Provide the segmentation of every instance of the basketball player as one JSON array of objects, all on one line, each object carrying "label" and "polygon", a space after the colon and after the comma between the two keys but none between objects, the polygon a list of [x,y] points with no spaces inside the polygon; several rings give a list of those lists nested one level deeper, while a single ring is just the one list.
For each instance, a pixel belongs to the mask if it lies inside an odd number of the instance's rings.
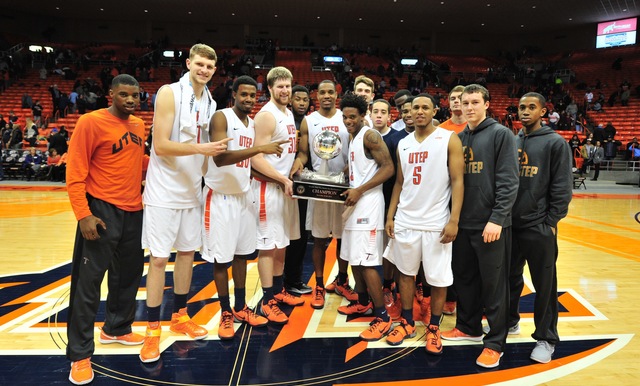
[{"label": "basketball player", "polygon": [[132,76],[122,74],[115,77],[112,81],[110,89],[112,104],[109,108],[97,110],[80,117],[75,128],[73,138],[69,145],[66,181],[70,202],[78,222],[73,255],[67,329],[68,344],[66,350],[67,357],[72,361],[69,381],[77,385],[89,384],[94,377],[90,359],[95,349],[94,338],[94,325],[100,301],[100,286],[108,270],[108,291],[104,325],[100,333],[101,344],[119,343],[126,345],[141,345],[145,337],[131,332],[131,326],[135,317],[136,297],[144,265],[144,252],[140,243],[142,224],[142,204],[141,191],[145,128],[143,120],[132,116],[139,102],[139,84]]},{"label": "basketball player", "polygon": [[[287,292],[300,295],[307,294],[312,292],[312,288],[302,281],[302,273],[303,263],[307,247],[308,235],[305,229],[307,206],[307,200],[299,200],[298,203],[300,223],[300,238],[296,240],[291,240],[285,255],[284,278],[284,285]],[[300,140],[300,127],[303,120],[308,113],[311,101],[308,89],[302,85],[297,85],[292,88],[291,110],[293,114],[297,132],[298,144]],[[300,146],[298,146],[298,153],[300,150]]]},{"label": "basketball player", "polygon": [[[400,141],[398,147],[397,175],[386,223],[386,232],[391,239],[386,258],[393,262],[399,272],[399,281],[402,304],[402,319],[387,338],[387,344],[399,345],[407,338],[414,337],[416,333],[412,307],[415,288],[414,276],[418,274],[419,266],[423,266],[427,282],[431,287],[431,314],[426,333],[426,351],[431,354],[439,355],[443,352],[439,327],[448,286],[454,282],[451,266],[452,242],[456,238],[464,191],[463,181],[464,167],[461,141],[453,132],[434,126],[432,121],[437,111],[435,98],[428,94],[419,94],[412,102],[412,116],[416,128],[414,132]],[[449,210],[450,199],[452,204]]]},{"label": "basketball player", "polygon": [[[252,146],[255,139],[254,121],[248,116],[256,102],[257,84],[249,75],[236,78],[232,86],[233,107],[217,111],[211,119],[210,134],[213,141],[219,141],[228,138],[232,138],[226,151],[208,159],[204,190],[203,235],[202,258],[214,264],[214,276],[221,307],[221,316],[218,332],[219,339],[231,339],[235,336],[233,321],[243,322],[255,327],[265,326],[269,320],[256,314],[246,305],[246,260],[256,258],[256,225],[255,200],[250,186],[251,166],[250,158],[259,153],[280,155],[282,151],[281,145],[289,141],[272,142],[258,147]],[[234,305],[233,310],[230,305],[227,266],[231,262],[234,285]]]},{"label": "basketball player", "polygon": [[273,142],[289,140],[289,144],[283,145],[283,154],[258,154],[251,159],[252,167],[260,174],[252,180],[252,188],[258,204],[258,216],[257,247],[259,251],[258,266],[263,293],[262,302],[257,312],[275,324],[286,324],[289,318],[281,311],[279,304],[298,306],[304,304],[304,300],[287,293],[283,286],[283,276],[285,252],[290,240],[299,238],[299,221],[297,201],[292,199],[292,181],[288,178],[296,155],[297,138],[293,114],[287,108],[291,95],[292,73],[284,67],[273,67],[266,76],[271,99],[255,117],[255,146],[261,146]]},{"label": "basketball player", "polygon": [[151,256],[147,278],[147,302],[148,324],[145,342],[140,353],[140,360],[146,363],[157,361],[160,357],[159,344],[161,329],[159,321],[165,283],[165,271],[173,247],[177,250],[175,262],[173,287],[174,295],[170,330],[179,334],[184,334],[193,339],[204,339],[209,334],[207,330],[191,321],[186,309],[187,297],[190,289],[195,249],[201,247],[201,194],[202,169],[205,155],[215,156],[226,149],[229,138],[216,142],[207,142],[207,128],[217,106],[205,85],[215,73],[217,56],[212,48],[203,44],[196,44],[191,49],[186,64],[189,71],[176,83],[164,86],[157,93],[154,121],[153,142],[143,198],[145,205],[142,241],[143,247],[149,248]]},{"label": "basketball player", "polygon": [[[395,166],[395,151],[398,141],[404,137],[400,132],[393,130],[389,128],[391,108],[389,102],[383,99],[378,99],[371,103],[371,116],[373,124],[372,128],[378,131],[381,135],[389,151],[393,163]],[[396,297],[396,292],[394,276],[395,274],[395,268],[389,260],[383,258],[383,295],[385,307],[390,317],[394,320],[399,319],[401,308],[400,303]],[[388,180],[383,183],[383,193],[385,201],[385,206],[384,213],[387,213],[390,201],[392,189],[395,182],[395,172]],[[338,312],[345,314],[358,313],[359,303],[355,302],[346,307],[339,307]],[[383,246],[388,245],[388,237],[383,233]]]},{"label": "basketball player", "polygon": [[[342,143],[342,153],[328,161],[328,173],[338,173],[344,171],[346,164],[347,166],[349,134],[342,120],[342,112],[336,108],[337,95],[334,82],[330,80],[324,80],[319,83],[317,97],[321,108],[307,116],[301,123],[300,134],[299,151],[291,171],[291,175],[301,172],[310,157],[312,169],[317,172],[320,168],[322,160],[312,151],[313,141],[316,136],[325,131],[330,131],[338,134]],[[340,239],[342,232],[342,214],[343,204],[310,200],[308,204],[307,219],[307,227],[314,238],[314,243],[312,255],[316,279],[313,298],[310,303],[311,307],[318,309],[323,309],[325,302],[325,289],[323,275],[327,248],[333,236],[337,239],[338,244],[336,254],[340,255]],[[334,291],[351,301],[358,297],[349,285],[347,273],[348,263],[338,258],[339,273]]]},{"label": "basketball player", "polygon": [[[340,256],[351,264],[355,280],[360,305],[373,308],[374,319],[367,330],[363,331],[359,336],[366,341],[377,341],[389,332],[391,325],[391,320],[384,305],[381,279],[376,269],[382,262],[382,234],[384,227],[384,197],[382,191],[382,183],[392,176],[394,169],[387,147],[378,132],[364,125],[364,119],[367,109],[366,101],[357,95],[349,94],[342,98],[340,106],[342,110],[344,123],[352,137],[349,147],[349,180],[350,188],[344,192],[346,209],[344,215],[343,245]],[[369,300],[369,295],[373,301],[373,305]]]},{"label": "basketball player", "polygon": [[[424,266],[420,265],[419,272],[416,276],[414,303],[413,304],[413,319],[422,321],[428,326],[431,317],[430,294],[430,290],[425,278],[423,267]],[[415,128],[412,116],[412,102],[414,97],[410,95],[401,106],[401,118],[405,125],[403,130],[397,131],[398,135],[393,136],[393,143],[388,144],[395,165],[397,165],[396,152],[398,146],[398,142],[410,134],[414,132]],[[389,273],[385,270],[385,284],[391,277]],[[393,266],[388,259],[384,259],[384,266]],[[434,117],[432,124],[437,127],[437,121]],[[392,190],[395,183],[395,174],[393,180]],[[400,301],[396,301],[399,305]]]},{"label": "basketball player", "polygon": [[[517,194],[518,184],[518,168],[515,138],[511,131],[487,116],[490,97],[488,90],[481,85],[473,84],[465,87],[461,97],[463,111],[467,119],[467,127],[458,135],[462,141],[465,159],[464,198],[460,219],[458,235],[454,243],[452,263],[455,287],[458,294],[458,306],[455,329],[441,333],[443,339],[458,340],[483,341],[484,349],[476,361],[477,366],[488,368],[498,367],[506,343],[509,294],[508,283],[508,259],[511,254],[511,210]],[[484,309],[491,331],[483,339],[481,323]]]},{"label": "basketball player", "polygon": [[531,336],[538,342],[530,355],[531,360],[547,364],[551,359],[559,339],[557,326],[558,320],[557,278],[556,262],[558,254],[557,237],[557,223],[567,215],[569,204],[572,198],[573,179],[572,174],[572,154],[567,142],[551,128],[542,125],[542,117],[546,112],[546,99],[538,93],[527,93],[519,101],[519,118],[524,127],[518,134],[517,143],[520,160],[520,180],[518,194],[513,210],[513,245],[510,268],[510,298],[509,331],[518,324],[520,317],[518,308],[521,293],[524,285],[523,272],[526,261],[536,293],[534,305],[534,318],[535,330]]}]

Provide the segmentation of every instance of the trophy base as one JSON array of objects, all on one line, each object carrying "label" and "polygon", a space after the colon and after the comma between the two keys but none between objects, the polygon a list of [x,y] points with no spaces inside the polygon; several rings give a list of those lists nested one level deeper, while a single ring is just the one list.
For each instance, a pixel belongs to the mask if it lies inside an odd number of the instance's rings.
[{"label": "trophy base", "polygon": [[331,202],[344,203],[346,197],[340,195],[349,188],[348,184],[341,183],[323,182],[316,180],[306,180],[296,176],[293,181],[293,197],[300,199],[305,199]]}]

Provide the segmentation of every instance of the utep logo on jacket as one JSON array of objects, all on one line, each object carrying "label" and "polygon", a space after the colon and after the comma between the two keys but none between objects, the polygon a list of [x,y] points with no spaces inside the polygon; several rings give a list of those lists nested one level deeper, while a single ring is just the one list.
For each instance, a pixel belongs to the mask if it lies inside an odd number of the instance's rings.
[{"label": "utep logo on jacket", "polygon": [[537,174],[538,170],[538,166],[530,166],[527,153],[522,150],[523,149],[518,149],[519,162],[520,168],[520,174],[519,172],[520,177],[533,177]]},{"label": "utep logo on jacket", "polygon": [[467,174],[480,174],[483,169],[483,161],[474,161],[474,156],[472,148],[467,146],[463,146],[463,152],[465,164],[465,168],[464,173]]},{"label": "utep logo on jacket", "polygon": [[144,143],[144,139],[131,132],[126,132],[117,142],[112,145],[112,154],[116,154],[118,153],[131,143],[142,147]]}]

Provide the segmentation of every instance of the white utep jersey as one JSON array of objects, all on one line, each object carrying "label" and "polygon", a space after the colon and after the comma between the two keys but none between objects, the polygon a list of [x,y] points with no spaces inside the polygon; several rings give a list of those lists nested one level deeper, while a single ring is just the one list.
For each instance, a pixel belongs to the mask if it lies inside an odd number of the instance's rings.
[{"label": "white utep jersey", "polygon": [[[204,156],[199,154],[184,156],[158,156],[152,146],[143,199],[143,204],[173,209],[183,209],[201,206],[202,197],[202,168],[204,164]],[[182,101],[181,83],[169,84],[173,92],[175,104],[175,115],[170,140],[175,142],[186,143],[202,143],[208,141],[208,125],[216,108],[216,103],[205,90],[199,102],[196,99],[190,108],[192,126],[180,128],[180,117],[183,104],[190,104],[188,100]]]},{"label": "white utep jersey", "polygon": [[296,156],[297,146],[297,135],[294,117],[292,113],[287,108],[285,114],[271,101],[262,107],[259,113],[265,112],[270,112],[276,120],[276,127],[272,136],[271,141],[279,141],[288,140],[289,144],[282,145],[283,151],[280,156],[273,154],[264,154],[264,159],[268,161],[278,172],[285,176],[288,176]]},{"label": "white utep jersey", "polygon": [[[207,186],[217,193],[230,194],[239,194],[247,192],[250,188],[250,158],[246,159],[234,164],[218,167],[214,162],[213,157],[208,157],[208,168],[205,177],[205,182]],[[254,121],[248,116],[248,125],[247,127],[231,108],[227,108],[220,110],[225,116],[227,123],[226,136],[233,139],[227,143],[227,150],[234,151],[250,148],[254,145],[255,136]]]},{"label": "white utep jersey", "polygon": [[415,131],[398,142],[398,162],[403,174],[404,180],[394,221],[398,225],[410,229],[429,231],[441,231],[449,220],[450,216],[449,204],[451,196],[451,185],[448,166],[448,145],[452,131],[437,127],[434,132],[421,142],[416,141]]},{"label": "white utep jersey", "polygon": [[331,131],[338,134],[342,142],[342,153],[333,159],[329,161],[329,172],[335,173],[343,171],[348,162],[348,155],[349,133],[344,125],[341,111],[338,108],[332,118],[327,118],[323,116],[317,111],[305,117],[307,122],[309,149],[313,169],[316,171],[320,169],[321,160],[313,150],[313,139],[323,131]]},{"label": "white utep jersey", "polygon": [[[345,217],[344,229],[351,230],[376,230],[384,228],[384,198],[382,188],[382,183],[364,193],[352,210],[347,209],[345,212]],[[366,183],[375,175],[379,168],[376,161],[367,157],[364,145],[364,136],[367,131],[372,130],[376,135],[380,135],[377,131],[366,126],[365,125],[352,140],[349,146],[349,184],[351,188],[356,188]]]}]

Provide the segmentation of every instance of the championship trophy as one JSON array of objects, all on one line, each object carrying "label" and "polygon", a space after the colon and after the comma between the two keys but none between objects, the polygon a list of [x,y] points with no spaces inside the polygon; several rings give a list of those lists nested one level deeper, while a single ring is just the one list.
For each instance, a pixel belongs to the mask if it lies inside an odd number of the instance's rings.
[{"label": "championship trophy", "polygon": [[322,131],[314,137],[312,144],[314,153],[320,158],[321,162],[320,166],[316,172],[305,168],[300,175],[294,177],[293,186],[293,196],[297,198],[317,200],[343,203],[346,197],[340,195],[349,188],[349,184],[345,182],[344,174],[342,171],[333,173],[329,173],[329,160],[333,159],[341,154],[343,144],[338,134],[331,131]]}]

